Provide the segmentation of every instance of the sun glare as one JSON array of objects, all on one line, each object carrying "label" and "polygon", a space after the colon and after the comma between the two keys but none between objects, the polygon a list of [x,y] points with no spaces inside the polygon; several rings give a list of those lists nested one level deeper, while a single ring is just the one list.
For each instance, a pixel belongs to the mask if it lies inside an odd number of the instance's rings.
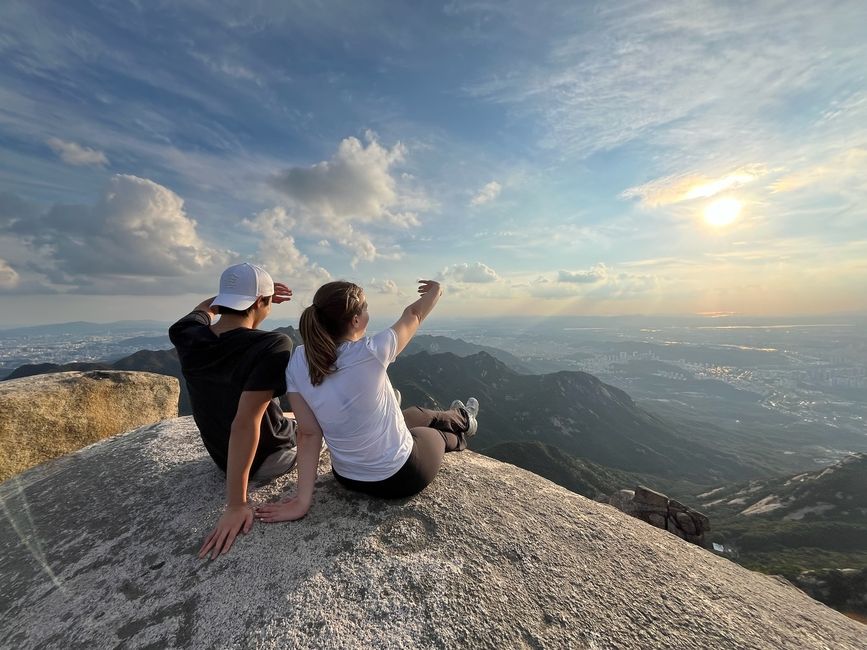
[{"label": "sun glare", "polygon": [[711,203],[705,208],[704,217],[707,223],[715,227],[722,227],[730,224],[739,216],[742,206],[741,202],[733,198],[722,198]]}]

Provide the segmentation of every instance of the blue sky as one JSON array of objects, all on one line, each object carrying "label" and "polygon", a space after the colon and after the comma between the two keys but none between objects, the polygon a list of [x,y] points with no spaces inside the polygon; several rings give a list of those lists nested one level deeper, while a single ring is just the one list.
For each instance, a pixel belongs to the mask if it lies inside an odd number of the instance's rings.
[{"label": "blue sky", "polygon": [[322,280],[341,277],[358,281],[381,314],[408,302],[418,277],[439,277],[448,290],[439,311],[448,315],[681,313],[797,314],[867,310],[867,6],[862,2],[427,2],[11,2],[0,11],[0,325],[79,319],[172,318],[214,291],[219,271],[234,260],[256,260],[296,289],[297,299],[282,315],[292,318]]}]

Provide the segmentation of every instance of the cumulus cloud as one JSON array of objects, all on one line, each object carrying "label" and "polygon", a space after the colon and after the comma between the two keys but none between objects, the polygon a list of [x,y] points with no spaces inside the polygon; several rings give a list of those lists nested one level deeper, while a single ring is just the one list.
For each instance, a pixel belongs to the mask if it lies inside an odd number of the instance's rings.
[{"label": "cumulus cloud", "polygon": [[439,280],[445,282],[472,283],[486,283],[495,282],[500,279],[498,275],[493,269],[481,262],[473,263],[462,263],[449,266],[444,268],[438,275]]},{"label": "cumulus cloud", "polygon": [[379,280],[372,278],[368,285],[372,291],[374,291],[379,294],[400,296],[405,295],[400,290],[396,282],[390,279]]},{"label": "cumulus cloud", "polygon": [[266,269],[274,276],[296,288],[306,289],[314,288],[331,279],[329,272],[312,261],[298,249],[291,233],[296,221],[282,208],[273,208],[259,213],[253,219],[245,220],[244,224],[252,231],[261,236],[257,258]]},{"label": "cumulus cloud", "polygon": [[660,284],[660,278],[654,274],[617,271],[601,263],[586,270],[572,271],[560,271],[556,274],[542,274],[529,283],[529,292],[533,297],[545,299],[556,299],[579,298],[594,301],[612,300],[646,296],[650,292],[658,288]]},{"label": "cumulus cloud", "polygon": [[369,131],[366,135],[366,144],[353,137],[345,138],[332,158],[308,167],[294,167],[273,175],[269,185],[291,201],[287,207],[295,228],[306,235],[327,238],[353,254],[353,266],[360,261],[371,261],[381,256],[367,228],[408,228],[419,225],[416,209],[427,206],[424,198],[399,185],[392,171],[393,166],[404,160],[405,148],[400,142],[390,148],[381,145]]},{"label": "cumulus cloud", "polygon": [[0,258],[0,288],[13,288],[18,285],[20,278],[19,274],[4,260]]},{"label": "cumulus cloud", "polygon": [[91,165],[95,165],[100,166],[108,164],[109,161],[104,152],[80,145],[74,142],[62,140],[53,136],[46,141],[48,145],[65,163],[76,166]]},{"label": "cumulus cloud", "polygon": [[470,204],[474,206],[482,205],[495,199],[500,194],[502,187],[500,183],[496,181],[493,181],[488,183],[471,199]]},{"label": "cumulus cloud", "polygon": [[568,283],[591,284],[606,280],[608,277],[608,268],[603,264],[599,264],[589,269],[576,271],[560,270],[558,274],[558,281]]},{"label": "cumulus cloud", "polygon": [[[68,285],[69,289],[102,293],[123,293],[136,286],[166,293],[176,293],[186,290],[182,283],[163,281],[168,278],[182,278],[227,262],[230,257],[229,252],[212,249],[198,235],[195,221],[185,213],[183,200],[172,191],[150,180],[128,175],[115,175],[109,181],[101,199],[95,205],[72,205],[56,204],[43,213],[30,207],[10,216],[0,217],[0,232],[15,237],[32,252],[29,270],[42,274],[55,284]],[[11,201],[0,201],[3,206],[14,205]]]}]

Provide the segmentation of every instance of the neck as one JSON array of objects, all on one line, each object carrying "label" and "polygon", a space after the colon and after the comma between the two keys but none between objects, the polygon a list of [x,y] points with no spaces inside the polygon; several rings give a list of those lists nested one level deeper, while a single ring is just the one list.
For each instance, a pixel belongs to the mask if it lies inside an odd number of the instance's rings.
[{"label": "neck", "polygon": [[351,332],[346,335],[342,338],[337,341],[338,344],[345,342],[351,342],[358,341],[363,336],[364,332],[362,331],[360,332]]},{"label": "neck", "polygon": [[246,316],[240,316],[232,314],[221,315],[219,320],[216,324],[212,325],[212,330],[217,334],[240,328],[256,329],[255,318],[252,313]]}]

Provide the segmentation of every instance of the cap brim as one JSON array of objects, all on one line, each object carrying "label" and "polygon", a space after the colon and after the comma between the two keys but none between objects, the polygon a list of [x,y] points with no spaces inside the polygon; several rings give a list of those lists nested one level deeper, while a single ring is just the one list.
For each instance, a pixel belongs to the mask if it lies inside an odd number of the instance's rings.
[{"label": "cap brim", "polygon": [[212,306],[222,306],[236,310],[245,310],[254,304],[258,296],[251,296],[231,294],[220,294],[212,301]]}]

